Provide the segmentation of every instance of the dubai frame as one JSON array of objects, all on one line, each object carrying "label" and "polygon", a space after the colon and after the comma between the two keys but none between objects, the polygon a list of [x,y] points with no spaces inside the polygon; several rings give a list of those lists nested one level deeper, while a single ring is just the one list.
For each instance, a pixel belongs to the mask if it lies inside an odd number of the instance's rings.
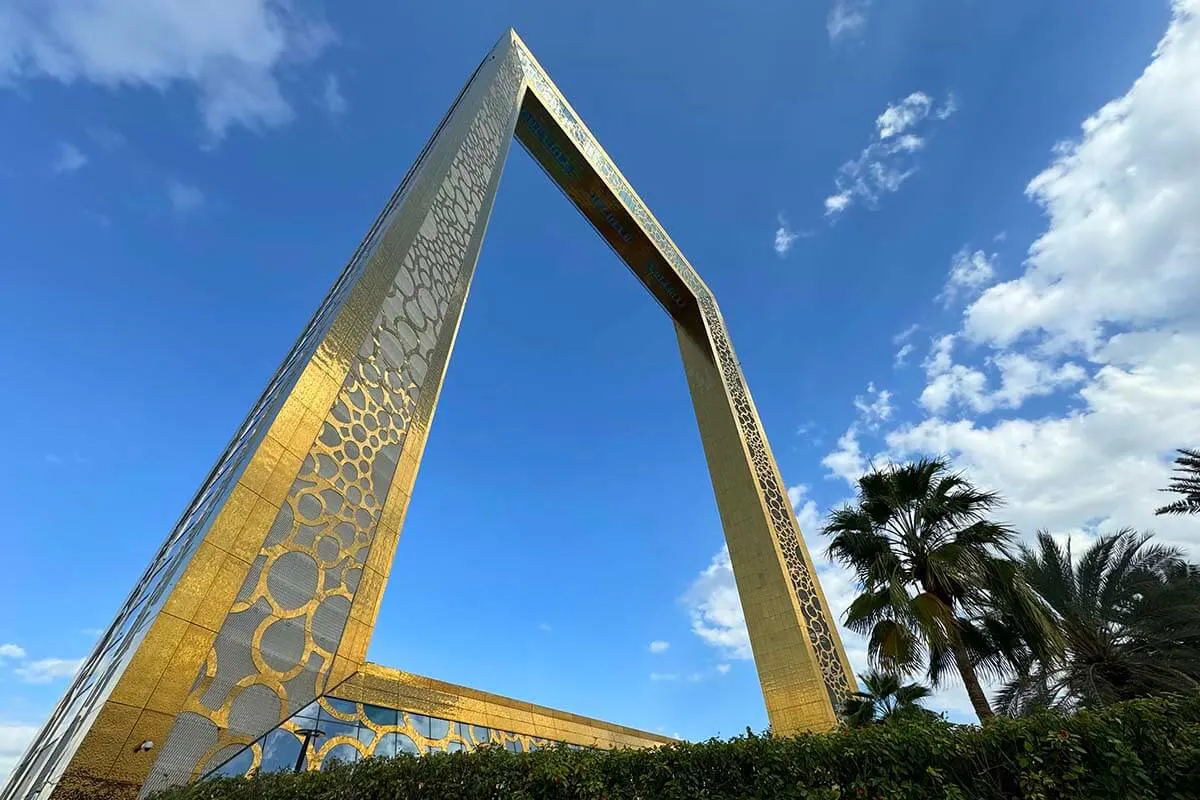
[{"label": "dubai frame", "polygon": [[517,36],[509,30],[478,66],[143,576],[0,793],[0,800],[68,796],[73,786],[104,785],[132,796],[211,775],[308,766],[371,755],[465,749],[487,741],[521,751],[557,741],[580,746],[654,746],[662,737],[370,664],[367,649],[512,136],[520,141],[665,309],[674,323],[771,725],[778,734],[833,727],[838,705],[854,687],[853,677],[716,303],[710,292]]}]

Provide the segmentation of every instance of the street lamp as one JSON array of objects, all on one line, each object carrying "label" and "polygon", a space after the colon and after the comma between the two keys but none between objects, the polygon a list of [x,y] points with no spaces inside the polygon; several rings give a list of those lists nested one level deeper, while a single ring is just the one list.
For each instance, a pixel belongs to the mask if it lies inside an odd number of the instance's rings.
[{"label": "street lamp", "polygon": [[296,734],[303,734],[302,745],[294,767],[294,773],[298,773],[302,771],[310,743],[315,738],[325,735],[324,732],[316,728],[301,728],[294,731]]}]

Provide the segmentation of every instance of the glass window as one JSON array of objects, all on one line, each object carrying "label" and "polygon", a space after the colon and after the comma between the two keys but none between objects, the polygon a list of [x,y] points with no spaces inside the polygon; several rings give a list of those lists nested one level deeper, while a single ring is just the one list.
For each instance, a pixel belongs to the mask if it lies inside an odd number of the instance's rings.
[{"label": "glass window", "polygon": [[429,739],[431,734],[430,727],[430,718],[425,715],[409,713],[407,715],[410,724],[417,733]]},{"label": "glass window", "polygon": [[[308,720],[317,720],[320,708],[318,701],[314,701],[296,712],[293,718],[300,718]],[[311,726],[303,726],[306,727],[313,727]]]},{"label": "glass window", "polygon": [[355,724],[341,721],[333,719],[327,716],[323,715],[317,726],[323,733],[323,741],[337,737],[346,736],[353,738],[358,738],[359,726]]},{"label": "glass window", "polygon": [[369,751],[374,741],[375,735],[375,731],[368,727],[360,725],[358,727],[357,738]]},{"label": "glass window", "polygon": [[376,756],[390,757],[401,754],[420,755],[420,750],[410,737],[402,733],[388,733],[381,736],[374,752]]},{"label": "glass window", "polygon": [[321,765],[321,770],[329,769],[337,763],[356,763],[359,759],[359,751],[352,745],[344,743],[333,746],[324,756]]},{"label": "glass window", "polygon": [[280,772],[293,770],[301,749],[301,741],[291,732],[284,729],[275,729],[265,736],[262,743],[262,760],[259,772],[264,773]]},{"label": "glass window", "polygon": [[449,735],[450,725],[450,721],[434,717],[430,717],[430,729],[429,738],[437,740],[443,739]]},{"label": "glass window", "polygon": [[456,752],[462,752],[466,750],[466,746],[462,742],[456,741],[452,741],[447,744],[447,752],[453,753]]},{"label": "glass window", "polygon": [[523,743],[519,740],[513,740],[505,741],[505,748],[512,752],[524,752]]},{"label": "glass window", "polygon": [[471,734],[471,738],[478,744],[480,744],[488,742],[491,736],[491,731],[488,727],[480,726],[470,726]]},{"label": "glass window", "polygon": [[376,725],[383,726],[393,726],[398,724],[398,716],[399,712],[397,710],[374,705],[364,704],[363,708],[366,718]]},{"label": "glass window", "polygon": [[339,716],[351,718],[357,718],[358,714],[356,703],[342,699],[333,697],[323,697],[322,701],[326,708],[334,712]]},{"label": "glass window", "polygon": [[249,747],[245,747],[241,752],[228,760],[217,768],[212,774],[215,777],[235,777],[245,775],[253,763],[254,751]]}]

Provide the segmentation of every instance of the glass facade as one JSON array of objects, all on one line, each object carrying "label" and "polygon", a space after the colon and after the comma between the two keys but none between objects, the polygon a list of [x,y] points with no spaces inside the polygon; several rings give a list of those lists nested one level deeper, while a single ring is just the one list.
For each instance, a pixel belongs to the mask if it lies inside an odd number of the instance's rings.
[{"label": "glass facade", "polygon": [[491,743],[514,752],[531,752],[556,743],[547,739],[391,708],[326,696],[304,708],[259,740],[233,754],[228,750],[220,751],[205,768],[206,777],[228,777],[294,770],[306,736],[310,738],[302,769],[325,769],[337,762],[353,762],[374,756],[391,757],[403,754],[420,755],[437,752],[460,752]]}]

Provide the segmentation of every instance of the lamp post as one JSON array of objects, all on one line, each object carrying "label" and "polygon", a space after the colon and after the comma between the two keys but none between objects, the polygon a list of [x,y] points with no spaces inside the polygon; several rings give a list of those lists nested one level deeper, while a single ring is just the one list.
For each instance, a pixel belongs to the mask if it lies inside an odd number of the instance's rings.
[{"label": "lamp post", "polygon": [[294,773],[298,773],[302,771],[310,743],[314,739],[325,734],[324,732],[316,728],[302,728],[296,730],[295,733],[303,735],[302,745],[294,767]]}]

